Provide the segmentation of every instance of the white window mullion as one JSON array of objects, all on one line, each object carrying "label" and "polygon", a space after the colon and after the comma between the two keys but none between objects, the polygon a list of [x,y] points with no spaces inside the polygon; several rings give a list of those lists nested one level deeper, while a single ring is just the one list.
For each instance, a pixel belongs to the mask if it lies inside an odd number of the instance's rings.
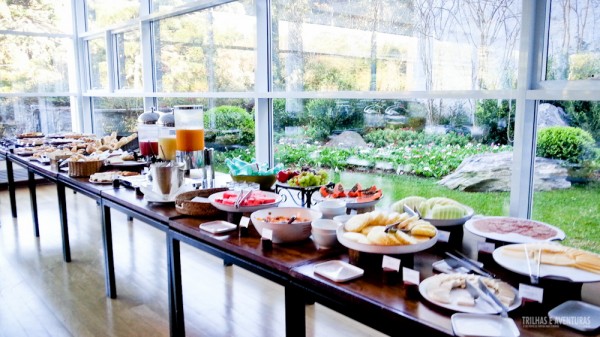
[{"label": "white window mullion", "polygon": [[106,51],[107,73],[108,85],[108,89],[107,87],[108,92],[115,92],[117,87],[116,82],[117,84],[116,76],[117,78],[116,63],[116,54],[115,50],[114,37],[111,30],[105,31]]},{"label": "white window mullion", "polygon": [[75,38],[75,45],[76,67],[79,71],[77,73],[77,97],[76,99],[79,109],[72,109],[72,124],[75,131],[80,131],[88,133],[93,131],[93,127],[92,106],[90,98],[83,97],[82,93],[89,89],[90,85],[89,59],[89,55],[87,46],[87,42],[80,37],[86,30],[86,14],[85,1],[72,0],[72,6],[74,13],[73,23]]},{"label": "white window mullion", "polygon": [[543,50],[546,27],[546,0],[536,0],[534,1],[523,1],[522,21],[519,59],[517,106],[515,120],[515,140],[513,150],[513,159],[510,200],[510,215],[515,217],[530,218],[531,214],[533,195],[533,185],[535,156],[537,107],[537,101],[527,99],[527,92],[535,87],[540,80],[543,66]]},{"label": "white window mullion", "polygon": [[[255,80],[255,92],[269,92],[272,90],[271,75],[271,36],[270,11],[271,5],[270,0],[256,0],[257,43],[256,47],[257,61]],[[258,162],[265,162],[272,166],[274,165],[273,150],[273,122],[272,99],[268,98],[256,98],[256,105],[255,137],[256,151],[256,158]]]},{"label": "white window mullion", "polygon": [[[140,21],[140,44],[142,56],[143,92],[146,94],[150,94],[155,92],[155,82],[154,78],[155,70],[152,37],[153,39],[152,25],[152,21]],[[151,12],[151,0],[140,0],[140,18],[148,16]],[[146,96],[144,99],[144,109],[147,110],[156,105],[156,98]]]}]

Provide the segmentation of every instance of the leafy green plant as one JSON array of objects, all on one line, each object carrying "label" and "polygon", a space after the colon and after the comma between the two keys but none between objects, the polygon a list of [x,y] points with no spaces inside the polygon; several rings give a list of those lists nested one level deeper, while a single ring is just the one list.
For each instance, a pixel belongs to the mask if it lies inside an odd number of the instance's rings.
[{"label": "leafy green plant", "polygon": [[255,123],[252,115],[246,111],[246,109],[240,107],[224,105],[208,110],[204,115],[204,125],[209,126],[211,125],[211,119],[214,118],[214,130],[221,131],[227,131],[231,132],[235,130],[239,130],[239,139],[232,139],[233,134],[227,135],[229,136],[222,135],[221,138],[217,134],[217,138],[226,140],[228,144],[235,143],[246,146],[251,144],[254,140]]},{"label": "leafy green plant", "polygon": [[517,105],[507,100],[497,101],[499,100],[482,100],[477,103],[475,115],[477,125],[481,126],[485,131],[482,141],[489,144],[512,144],[514,137],[514,119],[516,106]]},{"label": "leafy green plant", "polygon": [[594,139],[588,132],[579,128],[571,127],[556,126],[542,129],[538,132],[537,141],[537,154],[543,157],[564,160],[571,163],[579,163],[590,159],[594,159],[595,153],[593,149],[594,145]]}]

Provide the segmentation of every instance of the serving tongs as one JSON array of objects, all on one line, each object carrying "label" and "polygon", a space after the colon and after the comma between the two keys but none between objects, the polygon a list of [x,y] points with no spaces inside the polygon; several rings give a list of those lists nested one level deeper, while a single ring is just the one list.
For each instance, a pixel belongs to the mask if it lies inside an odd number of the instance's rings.
[{"label": "serving tongs", "polygon": [[508,317],[508,309],[499,299],[493,292],[489,290],[487,286],[483,283],[481,277],[478,281],[479,289],[485,294],[487,298],[491,299],[500,309],[500,313],[501,317]]},{"label": "serving tongs", "polygon": [[241,190],[239,195],[238,196],[234,205],[236,209],[239,209],[240,205],[251,195],[252,191],[253,190],[248,190],[248,191],[245,195],[245,190]]},{"label": "serving tongs", "polygon": [[535,264],[535,256],[531,257],[530,256],[527,246],[527,244],[524,244],[524,249],[530,278],[530,282],[533,284],[538,284],[539,282],[540,268],[542,251],[540,246],[538,253],[537,265],[537,269],[535,275],[532,271],[532,267],[531,260],[533,258]]}]

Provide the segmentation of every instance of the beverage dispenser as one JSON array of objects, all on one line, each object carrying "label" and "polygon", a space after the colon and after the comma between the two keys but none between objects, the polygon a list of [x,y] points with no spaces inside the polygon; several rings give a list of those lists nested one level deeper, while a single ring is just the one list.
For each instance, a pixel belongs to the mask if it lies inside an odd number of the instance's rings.
[{"label": "beverage dispenser", "polygon": [[155,112],[155,108],[152,106],[151,111],[147,111],[141,114],[138,118],[138,134],[140,154],[145,157],[149,157],[158,155],[158,127],[156,124],[159,118],[159,114]]},{"label": "beverage dispenser", "polygon": [[189,170],[194,169],[202,168],[204,164],[204,117],[202,105],[186,105],[182,106],[175,106],[174,111],[176,138],[176,142],[177,158],[178,162],[183,163],[185,171],[189,174]]},{"label": "beverage dispenser", "polygon": [[175,118],[173,113],[164,113],[159,119],[157,123],[159,129],[158,144],[159,148],[158,150],[159,158],[165,160],[171,161],[176,159],[176,139]]}]

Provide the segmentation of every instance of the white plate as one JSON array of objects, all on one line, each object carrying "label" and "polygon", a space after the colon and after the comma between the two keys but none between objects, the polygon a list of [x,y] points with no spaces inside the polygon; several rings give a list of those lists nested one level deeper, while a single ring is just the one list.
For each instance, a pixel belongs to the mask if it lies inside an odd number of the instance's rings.
[{"label": "white plate", "polygon": [[109,166],[120,167],[127,167],[138,166],[142,166],[147,164],[147,162],[143,161],[125,161],[117,163],[113,163],[107,162],[106,166],[107,165]]},{"label": "white plate", "polygon": [[145,196],[144,197],[144,201],[145,199],[148,203],[163,204],[173,204],[175,203],[175,199],[171,200],[157,200],[149,198]]},{"label": "white plate", "polygon": [[465,337],[475,336],[490,337],[517,337],[521,335],[513,319],[509,318],[505,318],[494,315],[474,314],[456,313],[451,316],[452,325],[455,335]]},{"label": "white plate", "polygon": [[238,208],[232,205],[226,205],[215,201],[220,198],[221,198],[225,192],[232,192],[230,191],[224,191],[215,193],[209,196],[209,200],[214,207],[220,210],[228,212],[241,212],[245,213],[248,212],[252,212],[263,209],[267,208],[276,207],[282,200],[281,195],[272,192],[260,191],[260,192],[276,199],[274,203],[265,204],[254,206],[241,206]]},{"label": "white plate", "polygon": [[[435,278],[446,274],[438,274],[425,279],[419,285],[419,291],[426,300],[438,306],[451,310],[459,312],[477,314],[495,314],[499,313],[499,309],[491,305],[482,298],[481,297],[476,300],[474,306],[459,305],[454,302],[462,296],[470,296],[467,290],[465,289],[458,288],[451,290],[450,295],[451,303],[445,303],[439,302],[429,296],[429,288],[438,284]],[[521,299],[518,295],[518,291],[513,287],[511,287],[516,295],[512,305],[508,306],[508,310],[511,311],[517,308],[521,305]]]},{"label": "white plate", "polygon": [[[542,278],[552,278],[552,276],[563,277],[569,278],[573,282],[580,282],[584,283],[589,282],[600,282],[600,274],[590,272],[572,267],[541,264],[539,276]],[[493,255],[494,260],[501,266],[509,270],[522,275],[529,276],[529,269],[525,257],[521,258],[512,257],[503,254],[502,250],[512,245],[506,245],[498,248],[494,250]]]},{"label": "white plate", "polygon": [[548,312],[548,316],[553,320],[553,323],[563,324],[564,325],[580,331],[592,331],[600,328],[600,307],[582,301],[570,300],[559,305]]},{"label": "white plate", "polygon": [[409,245],[399,245],[389,246],[369,244],[360,243],[346,238],[344,236],[345,231],[344,226],[339,226],[336,230],[338,241],[347,248],[367,253],[388,254],[405,254],[418,252],[430,248],[437,242],[438,235],[437,231],[435,236],[429,240],[415,244]]},{"label": "white plate", "polygon": [[322,276],[332,280],[335,282],[343,282],[351,280],[360,277],[364,274],[364,270],[343,261],[339,260],[334,260],[322,263],[321,263],[314,266],[314,273]]},{"label": "white plate", "polygon": [[471,218],[474,214],[474,210],[472,208],[463,205],[463,207],[467,209],[467,215],[461,218],[453,219],[434,219],[424,218],[422,219],[429,222],[433,225],[437,227],[442,227],[451,226],[462,225]]},{"label": "white plate", "polygon": [[[470,232],[476,235],[493,240],[511,243],[523,243],[558,240],[563,240],[566,236],[563,230],[554,226],[541,222],[532,220],[510,217],[493,217],[480,217],[473,219],[471,219],[465,223],[465,228]],[[482,221],[486,221],[486,219],[493,220],[519,221],[526,223],[533,223],[550,228],[556,231],[555,235],[547,239],[538,239],[513,232],[507,233],[483,232],[475,227],[475,223]]]},{"label": "white plate", "polygon": [[236,225],[229,222],[220,220],[215,220],[217,221],[212,221],[200,224],[199,227],[201,229],[209,232],[214,234],[227,232],[230,231],[234,230],[238,227]]},{"label": "white plate", "polygon": [[342,201],[346,203],[346,208],[353,209],[360,209],[369,207],[373,206],[379,202],[383,197],[383,195],[379,198],[375,200],[367,202],[356,202],[357,198],[346,197],[342,198],[327,198],[323,197],[320,193],[316,193],[313,195],[313,199],[318,202],[329,200],[338,200]]}]

